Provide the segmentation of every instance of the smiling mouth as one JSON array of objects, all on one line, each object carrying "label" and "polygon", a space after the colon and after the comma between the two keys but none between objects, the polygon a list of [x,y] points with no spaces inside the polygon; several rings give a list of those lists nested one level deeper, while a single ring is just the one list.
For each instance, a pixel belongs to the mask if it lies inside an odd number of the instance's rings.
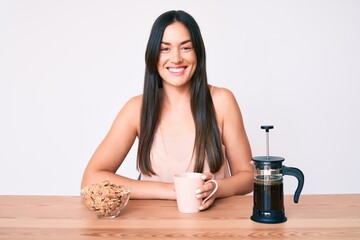
[{"label": "smiling mouth", "polygon": [[174,73],[183,73],[181,72],[185,71],[186,67],[180,67],[176,68],[171,67],[167,68],[169,72]]}]

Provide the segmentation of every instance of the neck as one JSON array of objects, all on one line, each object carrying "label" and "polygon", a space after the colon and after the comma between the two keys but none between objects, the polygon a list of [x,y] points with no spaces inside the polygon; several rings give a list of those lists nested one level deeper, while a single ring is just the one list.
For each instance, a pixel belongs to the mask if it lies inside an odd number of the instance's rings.
[{"label": "neck", "polygon": [[174,88],[166,87],[168,88],[163,88],[163,106],[166,108],[178,109],[180,108],[187,107],[187,109],[190,105],[191,95],[191,91],[190,87],[178,88]]}]

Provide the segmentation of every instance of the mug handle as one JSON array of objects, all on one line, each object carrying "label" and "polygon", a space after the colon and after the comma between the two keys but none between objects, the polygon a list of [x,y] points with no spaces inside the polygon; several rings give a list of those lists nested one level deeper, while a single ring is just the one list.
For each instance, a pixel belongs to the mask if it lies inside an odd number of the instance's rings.
[{"label": "mug handle", "polygon": [[214,180],[212,179],[205,182],[206,183],[211,182],[215,184],[215,188],[210,195],[203,200],[202,203],[203,204],[215,194],[218,189],[218,183]]}]

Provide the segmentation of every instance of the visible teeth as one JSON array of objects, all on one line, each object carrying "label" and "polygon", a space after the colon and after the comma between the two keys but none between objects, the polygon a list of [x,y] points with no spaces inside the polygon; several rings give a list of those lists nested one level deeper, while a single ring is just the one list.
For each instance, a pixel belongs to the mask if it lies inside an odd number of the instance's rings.
[{"label": "visible teeth", "polygon": [[169,68],[170,73],[171,72],[178,73],[183,71],[185,69],[183,68]]}]

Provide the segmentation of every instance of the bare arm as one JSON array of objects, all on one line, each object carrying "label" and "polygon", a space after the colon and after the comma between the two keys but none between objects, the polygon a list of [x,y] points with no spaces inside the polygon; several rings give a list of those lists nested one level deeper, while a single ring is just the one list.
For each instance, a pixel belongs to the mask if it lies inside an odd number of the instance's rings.
[{"label": "bare arm", "polygon": [[82,180],[81,187],[94,183],[101,182],[108,178],[112,182],[116,184],[126,185],[132,188],[131,198],[164,199],[175,199],[175,195],[172,184],[165,183],[140,181],[132,179],[116,174],[117,170],[121,165],[132,146],[139,132],[140,120],[141,96],[137,96],[129,100],[121,110],[115,119],[112,126],[102,142],[96,150],[89,162],[85,170]]},{"label": "bare arm", "polygon": [[246,194],[251,192],[253,188],[253,169],[251,163],[251,159],[252,155],[250,146],[244,126],[241,112],[237,102],[233,94],[229,90],[221,88],[214,88],[214,100],[215,108],[217,111],[218,117],[221,124],[223,134],[223,143],[225,146],[226,155],[228,159],[232,176],[222,180],[218,180],[219,188],[216,197],[224,197],[239,194]]}]

